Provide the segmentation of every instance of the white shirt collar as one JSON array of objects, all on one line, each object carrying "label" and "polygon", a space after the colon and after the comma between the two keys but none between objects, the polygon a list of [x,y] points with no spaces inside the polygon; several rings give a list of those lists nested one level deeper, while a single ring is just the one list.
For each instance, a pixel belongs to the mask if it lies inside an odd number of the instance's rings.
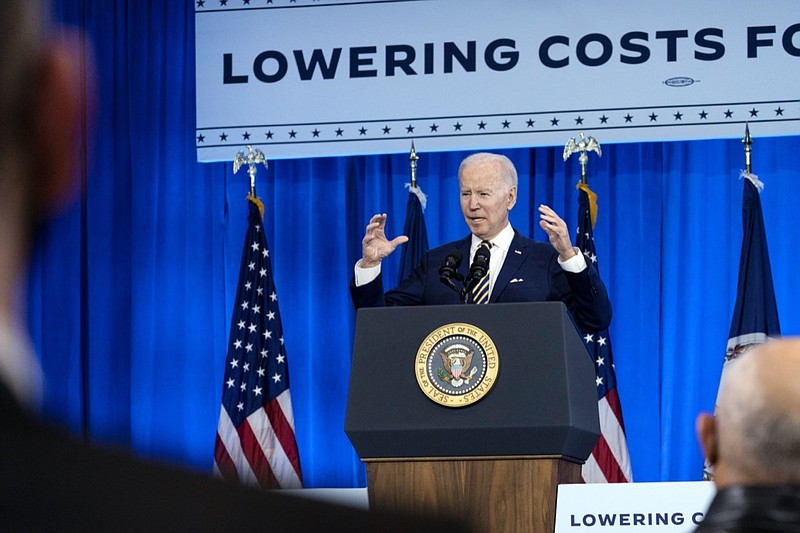
[{"label": "white shirt collar", "polygon": [[[514,231],[509,222],[502,231],[490,241],[492,242],[492,246],[501,248],[504,252],[508,251],[515,235]],[[483,240],[473,234],[471,236],[471,241],[470,254],[472,256],[479,245]]]}]

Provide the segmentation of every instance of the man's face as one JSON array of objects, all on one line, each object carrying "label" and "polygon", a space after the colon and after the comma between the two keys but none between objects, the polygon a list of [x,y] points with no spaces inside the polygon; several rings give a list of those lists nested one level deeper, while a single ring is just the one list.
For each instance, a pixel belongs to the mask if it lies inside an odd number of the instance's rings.
[{"label": "man's face", "polygon": [[504,179],[501,175],[498,164],[491,162],[473,164],[463,168],[460,178],[460,200],[462,212],[470,231],[479,238],[488,240],[494,238],[508,223],[508,213],[515,203],[516,199],[516,187],[508,190]]}]

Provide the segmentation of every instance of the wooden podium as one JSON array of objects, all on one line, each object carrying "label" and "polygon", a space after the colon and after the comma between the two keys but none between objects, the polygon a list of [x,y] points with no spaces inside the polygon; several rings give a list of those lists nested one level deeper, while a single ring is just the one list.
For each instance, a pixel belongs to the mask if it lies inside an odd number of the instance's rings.
[{"label": "wooden podium", "polygon": [[[599,435],[594,366],[563,303],[558,302],[362,309],[358,312],[345,430],[366,467],[370,509],[421,514],[453,520],[476,532],[553,532],[558,484],[580,482],[580,466],[590,454]],[[435,330],[452,323],[474,325],[494,340],[499,368],[493,388],[476,402],[457,408],[441,405],[426,397],[418,383],[415,364],[420,346]]]}]

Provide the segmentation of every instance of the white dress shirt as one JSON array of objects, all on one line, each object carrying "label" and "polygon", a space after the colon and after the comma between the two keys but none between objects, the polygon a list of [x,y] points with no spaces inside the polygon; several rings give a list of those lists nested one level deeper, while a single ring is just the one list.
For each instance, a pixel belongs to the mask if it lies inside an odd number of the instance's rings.
[{"label": "white dress shirt", "polygon": [[[490,251],[490,264],[489,268],[490,278],[489,297],[491,294],[495,280],[503,265],[514,237],[514,231],[511,225],[507,224],[505,228],[494,238],[490,240],[492,247]],[[380,264],[370,268],[364,268],[360,267],[361,260],[359,259],[354,266],[355,286],[365,285],[377,278],[381,271]],[[574,247],[576,255],[563,262],[559,256],[558,262],[565,271],[576,273],[583,271],[587,268],[586,260],[578,248]],[[469,261],[471,266],[474,255],[482,239],[472,234]]]}]

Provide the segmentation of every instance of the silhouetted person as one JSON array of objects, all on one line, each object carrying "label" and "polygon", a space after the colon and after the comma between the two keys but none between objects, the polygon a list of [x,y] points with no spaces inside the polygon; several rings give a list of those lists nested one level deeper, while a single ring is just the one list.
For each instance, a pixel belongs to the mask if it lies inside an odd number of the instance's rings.
[{"label": "silhouetted person", "polygon": [[718,491],[697,531],[703,533],[736,532],[800,532],[800,382],[800,339],[785,338],[757,346],[735,360],[726,371],[726,377],[720,385],[716,415],[702,414],[697,419],[698,436],[707,458],[713,464]]}]

